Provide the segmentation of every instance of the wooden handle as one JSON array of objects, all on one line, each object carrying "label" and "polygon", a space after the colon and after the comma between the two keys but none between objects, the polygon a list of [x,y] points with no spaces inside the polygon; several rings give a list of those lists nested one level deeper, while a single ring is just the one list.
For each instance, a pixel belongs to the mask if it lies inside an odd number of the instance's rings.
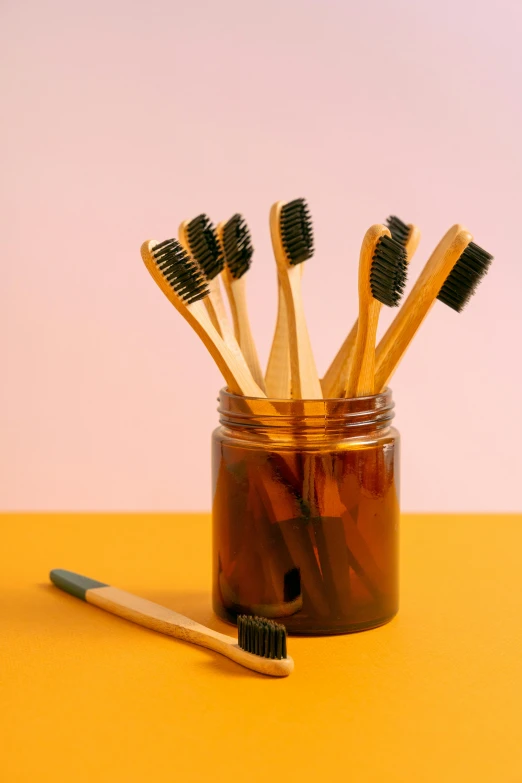
[{"label": "wooden handle", "polygon": [[247,363],[257,384],[264,390],[265,383],[255,344],[250,325],[246,296],[246,274],[239,279],[230,281],[230,301],[235,303],[233,307],[231,303],[232,312],[236,320],[234,325],[238,335],[237,340]]},{"label": "wooden handle", "polygon": [[[234,335],[254,379],[260,388],[265,390],[265,383],[251,329],[246,298],[246,274],[237,280],[232,277],[226,263],[221,276],[227,294],[233,321]],[[224,223],[222,222],[216,228],[218,239],[223,249],[223,233]]]},{"label": "wooden handle", "polygon": [[[350,361],[355,343],[358,327],[357,319],[327,371],[321,382],[323,394],[325,398],[336,398],[342,395],[349,371]],[[421,237],[421,233],[417,226],[410,224],[409,226],[410,232],[405,247],[407,255],[407,262],[410,262],[416,251]]]},{"label": "wooden handle", "polygon": [[[231,312],[235,338],[239,345],[240,343],[240,327],[238,309],[236,305],[235,297],[231,287],[233,280],[232,276],[225,261],[224,267],[221,273],[221,277],[227,296]],[[223,254],[225,258],[223,236],[225,221],[221,221],[216,227],[216,234]]]},{"label": "wooden handle", "polygon": [[280,230],[280,215],[283,202],[278,202],[272,206],[270,214],[270,230],[275,259],[278,267],[279,279],[286,305],[289,340],[292,397],[302,399],[322,399],[322,392],[309,337],[303,306],[301,290],[301,279],[302,273],[298,265],[291,266],[288,262],[283,245]]},{"label": "wooden handle", "polygon": [[343,393],[347,378],[349,365],[358,331],[358,318],[351,329],[338,352],[327,371],[321,382],[323,394],[325,399],[337,398]]},{"label": "wooden handle", "polygon": [[434,303],[441,288],[452,269],[472,239],[472,235],[458,224],[448,230],[433,252],[407,298],[377,347],[375,366],[375,388],[378,393],[383,390],[397,367],[413,337]]},{"label": "wooden handle", "polygon": [[[246,279],[244,274],[239,280],[234,280],[225,262],[221,276],[227,295],[232,316],[235,340],[237,341],[255,381],[261,389],[265,391],[264,379],[259,361],[254,339],[251,330],[246,297]],[[223,233],[225,222],[220,222],[216,228],[216,234],[224,255]]]},{"label": "wooden handle", "polygon": [[156,240],[148,240],[141,246],[141,254],[146,267],[156,283],[168,299],[191,326],[200,338],[218,366],[231,392],[253,397],[267,397],[255,382],[238,345],[234,340],[227,345],[213,325],[202,301],[198,301],[190,305],[186,305],[175,293],[157,268],[150,249],[156,244]]},{"label": "wooden handle", "polygon": [[287,399],[291,398],[291,375],[289,341],[288,320],[284,294],[278,277],[278,307],[276,325],[270,353],[265,374],[265,385],[267,394],[270,398]]},{"label": "wooden handle", "polygon": [[210,294],[207,298],[210,303],[218,325],[218,331],[228,345],[235,346],[238,342],[226,311],[225,305],[220,283],[219,276],[208,282]]},{"label": "wooden handle", "polygon": [[413,257],[417,249],[420,242],[421,237],[421,233],[418,227],[413,224],[409,224],[408,227],[410,231],[409,234],[407,242],[406,240],[405,248],[407,256],[407,263],[409,263]]},{"label": "wooden handle", "polygon": [[374,394],[375,343],[381,303],[372,297],[370,282],[370,276],[373,257],[377,243],[384,236],[391,236],[389,229],[382,225],[377,224],[369,228],[363,240],[360,253],[358,282],[359,304],[359,314],[357,334],[353,351],[353,357],[345,389],[345,396],[354,397],[370,395]]}]

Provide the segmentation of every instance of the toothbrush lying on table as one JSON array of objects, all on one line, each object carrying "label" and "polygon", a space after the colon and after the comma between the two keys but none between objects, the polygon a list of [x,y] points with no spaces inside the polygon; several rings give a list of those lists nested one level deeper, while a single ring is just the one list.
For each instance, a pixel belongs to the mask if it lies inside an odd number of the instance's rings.
[{"label": "toothbrush lying on table", "polygon": [[59,588],[72,595],[120,617],[155,631],[214,650],[245,667],[263,674],[280,677],[289,675],[294,669],[293,659],[286,654],[286,630],[284,626],[262,618],[243,615],[238,616],[238,639],[219,633],[167,608],[106,584],[63,569],[55,569],[50,572],[50,580]]}]

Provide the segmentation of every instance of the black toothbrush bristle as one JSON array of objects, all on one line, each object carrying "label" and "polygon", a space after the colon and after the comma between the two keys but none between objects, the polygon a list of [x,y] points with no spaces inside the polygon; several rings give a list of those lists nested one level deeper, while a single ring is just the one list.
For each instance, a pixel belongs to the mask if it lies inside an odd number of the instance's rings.
[{"label": "black toothbrush bristle", "polygon": [[458,312],[463,309],[475,291],[482,278],[487,272],[491,263],[493,256],[471,241],[454,266],[438,294],[437,298],[446,305]]},{"label": "black toothbrush bristle", "polygon": [[239,615],[237,619],[238,633],[238,645],[247,652],[267,658],[278,659],[283,659],[287,657],[287,648],[286,644],[287,634],[285,626],[257,616]]},{"label": "black toothbrush bristle", "polygon": [[247,272],[251,264],[253,253],[253,249],[250,232],[244,219],[241,214],[236,214],[227,221],[223,228],[223,246],[226,265],[231,274],[234,279],[239,279]]},{"label": "black toothbrush bristle", "polygon": [[192,260],[177,240],[169,239],[152,246],[151,252],[157,267],[174,292],[187,304],[193,303],[208,295],[208,285],[199,268]]},{"label": "black toothbrush bristle", "polygon": [[407,256],[404,247],[392,238],[385,235],[378,240],[373,256],[370,275],[370,284],[372,296],[384,305],[391,307],[398,305],[403,294],[407,272]]},{"label": "black toothbrush bristle", "polygon": [[290,265],[294,265],[304,262],[314,254],[314,242],[312,222],[307,202],[302,197],[284,204],[281,209],[280,216],[280,228],[282,243]]},{"label": "black toothbrush bristle", "polygon": [[399,218],[397,216],[391,215],[386,219],[386,224],[391,233],[393,239],[404,247],[408,240],[410,233],[410,227]]},{"label": "black toothbrush bristle", "polygon": [[212,280],[223,270],[224,264],[224,259],[214,226],[209,218],[206,214],[202,214],[188,222],[186,229],[189,248],[194,259],[201,268],[207,280]]}]

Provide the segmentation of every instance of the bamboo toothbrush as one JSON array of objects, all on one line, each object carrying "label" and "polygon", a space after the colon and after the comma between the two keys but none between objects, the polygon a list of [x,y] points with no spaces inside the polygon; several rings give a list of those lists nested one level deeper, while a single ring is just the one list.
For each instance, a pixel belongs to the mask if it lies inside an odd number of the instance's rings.
[{"label": "bamboo toothbrush", "polygon": [[205,303],[213,324],[226,342],[229,343],[233,337],[233,332],[226,311],[219,281],[219,277],[224,267],[224,258],[214,225],[206,214],[202,214],[189,221],[183,221],[180,225],[178,231],[178,238],[181,244],[201,269],[208,283],[209,293]]},{"label": "bamboo toothbrush", "polygon": [[50,572],[50,580],[59,588],[72,595],[120,617],[155,631],[214,650],[247,668],[263,674],[280,677],[289,675],[294,667],[293,659],[286,654],[286,630],[284,626],[262,618],[243,615],[238,617],[238,640],[208,628],[172,610],[109,585],[62,569],[55,569]]},{"label": "bamboo toothbrush", "polygon": [[251,265],[253,250],[249,229],[242,215],[236,213],[233,217],[217,226],[216,232],[222,248],[225,261],[225,266],[221,275],[226,289],[232,315],[235,336],[255,380],[259,387],[264,390],[265,386],[264,380],[249,322],[246,295],[246,273]]},{"label": "bamboo toothbrush", "polygon": [[[342,394],[343,384],[348,373],[349,364],[357,334],[358,321],[356,320],[353,326],[331,364],[321,382],[324,398],[337,398]],[[390,216],[386,222],[387,226],[391,233],[393,239],[403,246],[406,250],[407,262],[409,263],[417,248],[420,240],[420,231],[414,224],[406,224],[396,216]]]},{"label": "bamboo toothbrush", "polygon": [[266,397],[264,393],[255,382],[234,337],[226,343],[212,323],[203,301],[209,292],[208,285],[199,268],[175,239],[169,239],[159,243],[155,240],[149,240],[143,243],[141,250],[142,258],[152,277],[168,299],[198,334],[218,366],[232,392],[254,397]]},{"label": "bamboo toothbrush", "polygon": [[[278,270],[279,283],[283,294],[286,309],[291,376],[291,397],[299,399],[322,399],[322,393],[305,319],[301,291],[302,263],[313,255],[313,235],[310,215],[306,201],[301,198],[287,203],[277,202],[272,206],[270,214],[270,228],[273,248]],[[280,338],[276,332],[272,350],[281,350]],[[272,395],[270,383],[266,390]]]},{"label": "bamboo toothbrush", "polygon": [[379,315],[382,304],[389,306],[396,306],[400,300],[406,279],[406,253],[403,247],[392,238],[389,229],[382,225],[374,225],[367,231],[363,241],[360,254],[358,291],[359,295],[359,314],[357,335],[353,352],[353,356],[344,391],[346,397],[357,397],[371,395],[375,392],[374,370],[375,366],[375,342]]},{"label": "bamboo toothbrush", "polygon": [[455,225],[445,235],[435,249],[397,315],[377,347],[375,371],[375,386],[377,391],[384,389],[403,356],[411,340],[431,308],[437,299],[458,312],[462,310],[488,269],[493,257],[472,241],[473,236],[460,225]]}]

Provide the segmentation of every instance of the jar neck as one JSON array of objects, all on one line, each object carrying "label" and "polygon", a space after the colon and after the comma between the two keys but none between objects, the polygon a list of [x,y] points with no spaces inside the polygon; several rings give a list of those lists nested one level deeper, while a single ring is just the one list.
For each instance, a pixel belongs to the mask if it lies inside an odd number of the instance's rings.
[{"label": "jar neck", "polygon": [[220,392],[218,409],[221,425],[227,429],[232,437],[236,436],[242,439],[284,441],[290,439],[307,440],[325,440],[381,434],[390,427],[390,423],[394,415],[391,390],[387,389],[378,395],[347,399],[309,400],[277,400],[262,398],[251,398],[232,394],[225,389]]}]

